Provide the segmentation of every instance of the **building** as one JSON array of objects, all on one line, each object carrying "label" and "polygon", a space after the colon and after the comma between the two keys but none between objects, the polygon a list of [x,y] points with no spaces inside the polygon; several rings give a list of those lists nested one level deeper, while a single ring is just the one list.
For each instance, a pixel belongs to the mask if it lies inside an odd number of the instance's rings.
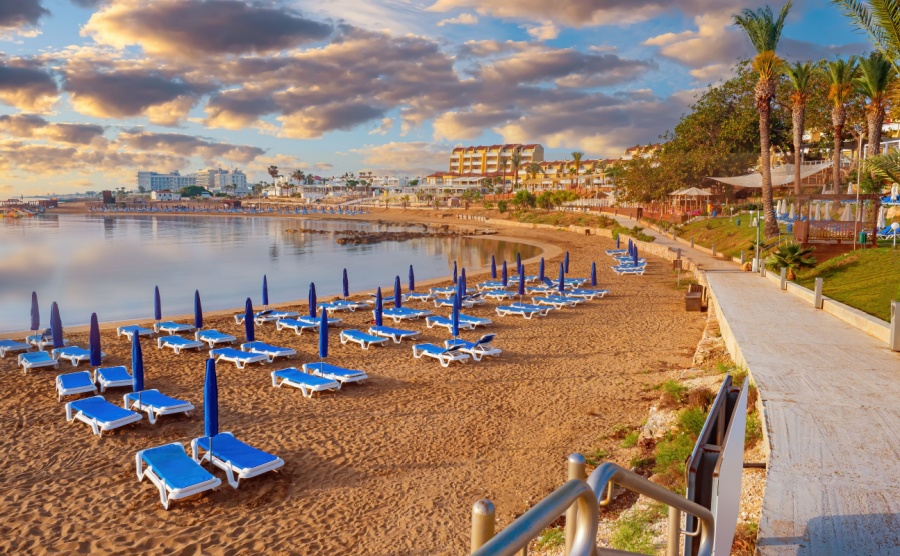
[{"label": "building", "polygon": [[196,185],[206,188],[209,192],[216,193],[220,192],[224,193],[245,194],[250,193],[250,188],[248,188],[246,175],[241,170],[233,170],[229,171],[221,168],[215,169],[205,169],[196,173]]},{"label": "building", "polygon": [[512,171],[511,158],[517,152],[520,156],[520,168],[525,166],[532,162],[542,162],[544,158],[544,148],[538,144],[505,144],[501,145],[460,147],[453,149],[450,156],[449,173],[463,175],[482,175],[501,174]]},{"label": "building", "polygon": [[635,158],[649,158],[660,148],[661,144],[649,144],[645,146],[638,145],[626,149],[624,154],[621,160],[631,160]]},{"label": "building", "polygon": [[161,201],[181,201],[181,193],[174,193],[168,190],[155,190],[151,192],[151,199]]},{"label": "building", "polygon": [[138,190],[149,191],[160,191],[164,190],[175,191],[179,191],[185,187],[197,185],[195,175],[189,175],[183,176],[177,171],[173,171],[167,174],[161,174],[156,172],[144,171],[139,171],[137,174],[137,180]]}]

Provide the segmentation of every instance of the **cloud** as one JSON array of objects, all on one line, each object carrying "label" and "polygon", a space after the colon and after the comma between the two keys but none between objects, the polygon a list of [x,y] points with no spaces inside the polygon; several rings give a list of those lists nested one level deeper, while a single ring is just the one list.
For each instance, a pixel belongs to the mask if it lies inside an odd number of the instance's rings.
[{"label": "cloud", "polygon": [[0,131],[12,137],[23,138],[43,138],[51,141],[77,145],[88,145],[103,136],[105,130],[103,126],[92,124],[51,123],[39,116],[30,114],[0,115]]},{"label": "cloud", "polygon": [[544,24],[537,26],[530,26],[526,27],[528,34],[536,40],[543,41],[556,39],[559,35],[560,29],[551,22],[545,22]]},{"label": "cloud", "polygon": [[0,102],[25,110],[43,112],[49,110],[57,100],[59,91],[56,83],[52,76],[41,67],[27,67],[31,65],[19,60],[0,61]]},{"label": "cloud", "polygon": [[321,137],[325,132],[336,130],[349,130],[360,124],[383,115],[384,109],[362,102],[352,102],[348,103],[335,103],[299,111],[276,118],[282,125],[280,136],[289,138],[308,139]]},{"label": "cloud", "polygon": [[234,163],[247,164],[265,153],[265,150],[257,147],[242,145],[235,145],[211,141],[190,135],[171,133],[155,133],[143,131],[124,131],[117,137],[117,144],[140,151],[151,151],[175,154],[188,157],[201,157],[208,165],[220,158]]},{"label": "cloud", "polygon": [[442,20],[437,23],[438,28],[450,24],[473,25],[478,23],[478,18],[476,15],[468,13],[463,13],[456,17]]},{"label": "cloud", "polygon": [[504,41],[489,40],[469,40],[457,48],[459,56],[463,57],[482,58],[503,55],[515,52],[523,52],[527,51],[540,50],[541,46],[529,42],[508,40]]},{"label": "cloud", "polygon": [[[590,54],[571,49],[549,49],[539,53],[529,52],[511,56],[483,68],[480,75],[483,79],[516,83],[534,83],[555,79],[559,86],[594,86],[618,84],[627,81],[648,70],[657,68],[653,62],[622,58],[613,54]],[[585,80],[586,76],[590,76],[590,84]]]},{"label": "cloud", "polygon": [[392,129],[395,121],[391,118],[385,117],[387,118],[383,118],[379,126],[369,131],[368,135],[385,135]]},{"label": "cloud", "polygon": [[8,0],[0,3],[0,29],[8,30],[19,31],[36,26],[42,17],[51,13],[41,5],[41,0]]},{"label": "cloud", "polygon": [[267,53],[279,52],[307,43],[324,40],[332,33],[332,26],[305,18],[293,9],[268,7],[261,3],[248,3],[238,0],[159,0],[152,2],[141,0],[118,0],[94,14],[82,29],[81,35],[92,37],[96,42],[121,48],[131,45],[138,45],[149,54],[170,57],[187,57],[199,55],[218,56],[226,54]]},{"label": "cloud", "polygon": [[755,53],[751,44],[744,32],[732,25],[732,16],[726,12],[700,16],[693,19],[698,30],[688,30],[677,33],[666,33],[652,37],[644,41],[644,45],[658,47],[661,55],[688,67],[692,76],[698,80],[712,82],[730,76],[732,66],[740,59],[752,57]]},{"label": "cloud", "polygon": [[439,168],[446,168],[448,164],[451,147],[428,142],[392,142],[380,145],[367,145],[361,148],[351,149],[350,153],[361,156],[361,164],[375,168],[392,170],[398,173],[406,173],[415,174],[434,171]]},{"label": "cloud", "polygon": [[503,124],[520,116],[521,112],[488,105],[476,105],[466,110],[447,112],[436,118],[433,124],[434,130],[434,139],[439,140],[445,140],[474,139],[481,135],[485,130],[497,125]]}]

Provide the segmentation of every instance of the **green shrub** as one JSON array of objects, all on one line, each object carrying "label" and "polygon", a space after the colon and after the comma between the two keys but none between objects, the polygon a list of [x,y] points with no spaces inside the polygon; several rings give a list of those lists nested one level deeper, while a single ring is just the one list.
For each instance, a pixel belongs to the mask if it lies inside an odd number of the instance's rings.
[{"label": "green shrub", "polygon": [[609,457],[609,452],[604,449],[599,449],[594,452],[588,455],[585,459],[587,464],[593,466],[597,466]]},{"label": "green shrub", "polygon": [[762,438],[762,424],[759,418],[757,411],[755,409],[747,415],[745,431],[745,444],[751,444]]},{"label": "green shrub", "polygon": [[549,550],[565,545],[565,537],[564,530],[560,527],[554,527],[556,528],[545,529],[537,539],[537,550]]},{"label": "green shrub", "polygon": [[675,435],[668,435],[667,438],[657,444],[655,456],[656,462],[654,469],[654,473],[667,476],[674,481],[683,478],[685,471],[685,464],[686,460],[690,455],[694,447],[695,441],[688,433],[680,433]]},{"label": "green shrub", "polygon": [[612,547],[616,549],[650,555],[655,554],[656,548],[653,541],[653,534],[650,527],[652,523],[663,518],[666,510],[664,504],[653,504],[649,509],[642,511],[637,511],[618,520],[610,540]]},{"label": "green shrub", "polygon": [[508,208],[508,204],[506,200],[501,200],[497,202],[497,206],[499,213],[503,213],[507,212]]},{"label": "green shrub", "polygon": [[494,208],[494,204],[492,202],[488,201],[484,201],[483,204],[483,208],[487,210],[491,210]]},{"label": "green shrub", "polygon": [[682,430],[694,437],[699,436],[707,417],[707,412],[698,407],[685,409],[678,414],[678,423]]},{"label": "green shrub", "polygon": [[659,386],[662,391],[672,396],[678,403],[682,403],[688,391],[687,387],[675,380],[668,380]]},{"label": "green shrub", "polygon": [[640,431],[633,431],[628,433],[622,441],[622,448],[630,448],[636,446],[640,435]]}]

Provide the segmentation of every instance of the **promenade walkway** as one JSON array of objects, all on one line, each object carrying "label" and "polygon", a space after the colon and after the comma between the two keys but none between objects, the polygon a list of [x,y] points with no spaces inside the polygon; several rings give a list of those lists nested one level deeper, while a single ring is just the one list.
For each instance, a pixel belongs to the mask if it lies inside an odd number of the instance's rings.
[{"label": "promenade walkway", "polygon": [[[731,349],[738,363],[746,366],[758,388],[764,409],[770,452],[758,539],[758,553],[766,556],[799,555],[807,556],[900,555],[900,353],[891,352],[883,343],[783,290],[758,274],[740,271],[737,264],[719,259],[646,229],[647,235],[657,235],[656,243],[678,249],[701,266],[719,309],[723,336],[733,336]],[[626,226],[635,226],[634,220],[618,218]]]}]

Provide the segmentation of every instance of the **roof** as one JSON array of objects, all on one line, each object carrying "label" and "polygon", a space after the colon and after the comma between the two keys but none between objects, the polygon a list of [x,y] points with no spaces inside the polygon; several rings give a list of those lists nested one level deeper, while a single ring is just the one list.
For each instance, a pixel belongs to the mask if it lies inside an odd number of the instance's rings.
[{"label": "roof", "polygon": [[[745,175],[732,177],[710,177],[710,179],[723,183],[740,187],[753,188],[762,188],[762,175],[758,172],[754,172]],[[786,164],[771,169],[771,174],[772,186],[778,187],[793,184],[795,178],[793,164]],[[815,174],[832,166],[832,160],[819,163],[811,164],[803,164],[801,167],[801,179]]]}]

